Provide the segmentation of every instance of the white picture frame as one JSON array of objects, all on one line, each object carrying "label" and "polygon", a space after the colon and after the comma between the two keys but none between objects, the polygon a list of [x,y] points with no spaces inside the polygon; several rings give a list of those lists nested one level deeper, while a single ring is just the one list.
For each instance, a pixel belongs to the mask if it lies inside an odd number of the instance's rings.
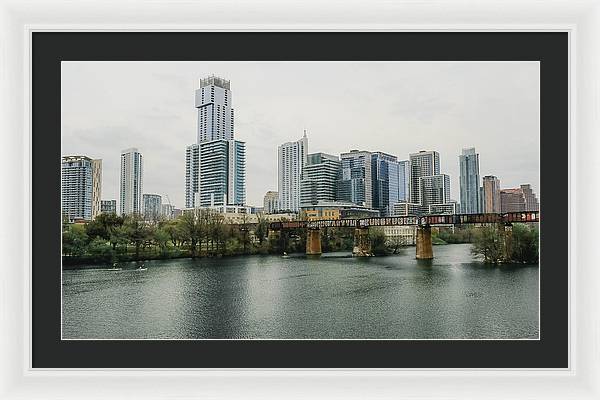
[{"label": "white picture frame", "polygon": [[[3,194],[0,198],[0,208],[5,211],[0,244],[4,257],[0,277],[0,399],[161,398],[360,398],[406,398],[547,399],[551,398],[600,399],[600,272],[594,263],[595,237],[592,232],[600,216],[592,212],[599,196],[600,163],[596,161],[600,121],[600,3],[593,1],[567,1],[540,2],[535,0],[466,2],[462,0],[328,3],[296,0],[284,3],[273,0],[243,3],[229,2],[189,2],[172,4],[166,0],[155,1],[105,2],[93,0],[82,3],[36,0],[25,2],[5,0],[0,3],[0,126]],[[30,40],[32,31],[105,31],[111,30],[194,31],[266,31],[275,30],[316,31],[320,30],[355,31],[389,30],[394,31],[568,31],[570,36],[570,59],[569,188],[557,181],[556,190],[569,190],[570,229],[565,234],[565,245],[569,247],[570,305],[570,368],[562,370],[449,370],[437,369],[401,370],[271,370],[267,369],[167,370],[43,370],[31,368],[30,318],[31,218],[31,123]]]}]

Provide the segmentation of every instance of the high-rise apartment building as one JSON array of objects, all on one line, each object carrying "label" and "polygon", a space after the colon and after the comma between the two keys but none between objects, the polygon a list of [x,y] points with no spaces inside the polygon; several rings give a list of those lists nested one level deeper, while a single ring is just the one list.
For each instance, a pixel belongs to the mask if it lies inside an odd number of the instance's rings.
[{"label": "high-rise apartment building", "polygon": [[499,179],[495,176],[484,176],[482,179],[482,191],[481,189],[482,197],[482,212],[487,213],[501,213],[500,188],[500,183]]},{"label": "high-rise apartment building", "polygon": [[308,150],[308,141],[305,130],[303,137],[297,141],[284,143],[278,147],[278,182],[279,204],[280,210],[298,212],[300,205],[300,189],[302,172],[306,163],[306,159]]},{"label": "high-rise apartment building", "polygon": [[459,181],[461,212],[465,214],[475,214],[480,212],[480,191],[479,158],[479,154],[475,152],[475,148],[470,148],[466,149],[463,149],[461,155],[459,155],[459,162],[460,172]]},{"label": "high-rise apartment building", "polygon": [[96,217],[101,211],[101,182],[102,172],[100,159],[95,160],[85,156],[66,156],[62,157],[61,170],[61,190],[62,212],[70,221],[78,219],[86,220],[90,220]]},{"label": "high-rise apartment building", "polygon": [[367,208],[373,208],[373,187],[372,164],[372,152],[353,150],[349,152],[341,154],[341,162],[342,174],[338,189],[338,198]]},{"label": "high-rise apartment building", "polygon": [[114,199],[110,200],[101,200],[101,213],[114,214],[118,213],[117,212],[117,204],[116,206],[117,201]]},{"label": "high-rise apartment building", "polygon": [[155,221],[161,216],[162,212],[162,197],[157,194],[143,194],[143,211],[144,219],[148,221]]},{"label": "high-rise apartment building", "polygon": [[234,111],[232,107],[232,95],[229,81],[215,76],[211,76],[200,80],[200,86],[195,93],[195,105],[198,111],[197,143],[186,147],[186,185],[185,202],[186,208],[228,205],[245,205],[245,143],[234,139]]},{"label": "high-rise apartment building", "polygon": [[504,213],[511,212],[534,211],[539,211],[539,203],[537,198],[532,189],[530,184],[522,184],[519,188],[509,189],[504,189],[500,190],[500,194],[501,212]]},{"label": "high-rise apartment building", "polygon": [[174,206],[170,204],[162,204],[161,211],[162,216],[165,218],[169,220],[173,218]]},{"label": "high-rise apartment building", "polygon": [[378,209],[383,217],[393,215],[393,208],[395,203],[408,201],[409,185],[410,180],[409,161],[398,161],[396,156],[381,152],[373,152],[371,156],[372,167],[371,167],[373,191],[372,197],[373,201],[373,208]]},{"label": "high-rise apartment building", "polygon": [[410,202],[415,203],[421,203],[421,185],[420,178],[422,177],[436,175],[440,174],[440,162],[439,153],[436,151],[419,151],[418,153],[414,153],[409,155],[411,173],[410,176]]},{"label": "high-rise apartment building", "polygon": [[321,201],[335,201],[337,198],[337,188],[341,175],[341,164],[337,156],[321,153],[315,153],[307,155],[307,161],[302,173],[301,179],[300,202],[300,207],[314,205]]},{"label": "high-rise apartment building", "polygon": [[235,140],[215,140],[199,143],[198,194],[194,201],[194,206],[207,207],[226,205],[245,205],[245,143]]},{"label": "high-rise apartment building", "polygon": [[232,107],[232,94],[230,88],[230,81],[215,76],[211,76],[200,80],[200,86],[195,93],[195,105],[198,110],[198,130],[197,143],[222,139],[223,140],[232,140],[234,137],[234,111]]},{"label": "high-rise apartment building", "polygon": [[267,214],[271,214],[276,213],[279,209],[279,195],[277,191],[267,191],[264,197],[263,202],[263,212]]},{"label": "high-rise apartment building", "polygon": [[420,204],[426,208],[432,205],[436,205],[448,203],[450,202],[450,177],[446,174],[437,174],[435,175],[419,177],[420,187],[419,191],[420,195]]},{"label": "high-rise apartment building", "polygon": [[142,155],[137,148],[131,148],[121,151],[121,157],[120,192],[120,215],[135,214],[141,214],[142,210],[143,173],[143,160]]}]

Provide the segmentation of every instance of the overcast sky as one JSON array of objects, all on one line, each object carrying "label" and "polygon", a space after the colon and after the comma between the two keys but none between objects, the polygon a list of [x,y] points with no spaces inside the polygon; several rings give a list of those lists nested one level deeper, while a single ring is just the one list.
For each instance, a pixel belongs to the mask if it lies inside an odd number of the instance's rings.
[{"label": "overcast sky", "polygon": [[247,142],[247,203],[260,206],[266,190],[277,190],[277,145],[299,139],[304,129],[308,132],[309,152],[324,152],[337,155],[352,149],[383,151],[407,160],[410,153],[422,150],[437,150],[440,154],[442,172],[451,175],[451,197],[459,201],[458,173],[459,169],[458,155],[464,147],[475,147],[480,156],[480,175],[497,175],[503,188],[530,182],[539,196],[539,64],[535,62],[126,62],[62,62],[62,155],[78,154],[103,159],[102,199],[118,199],[120,150],[137,146],[144,157],[144,192],[168,196],[176,207],[184,207],[185,179],[185,148],[196,141],[196,110],[194,106],[194,92],[200,78],[213,74],[231,80],[232,104],[235,110],[235,138]]}]

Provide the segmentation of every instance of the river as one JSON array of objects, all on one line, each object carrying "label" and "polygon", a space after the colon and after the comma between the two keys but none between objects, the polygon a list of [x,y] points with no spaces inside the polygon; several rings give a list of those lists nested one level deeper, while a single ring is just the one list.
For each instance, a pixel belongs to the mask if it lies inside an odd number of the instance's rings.
[{"label": "river", "polygon": [[145,262],[146,270],[135,270],[133,265],[123,265],[123,270],[113,271],[97,267],[63,271],[63,338],[128,338],[132,339],[183,338],[272,338],[321,339],[331,338],[442,339],[492,339],[539,338],[539,267],[535,265],[508,265],[492,267],[473,260],[469,245],[434,246],[435,259],[431,261],[414,260],[414,248],[407,248],[403,254],[385,257],[354,258],[342,253],[325,254],[319,259],[308,259],[301,255],[284,258],[277,256],[256,256],[210,259],[182,259]]}]

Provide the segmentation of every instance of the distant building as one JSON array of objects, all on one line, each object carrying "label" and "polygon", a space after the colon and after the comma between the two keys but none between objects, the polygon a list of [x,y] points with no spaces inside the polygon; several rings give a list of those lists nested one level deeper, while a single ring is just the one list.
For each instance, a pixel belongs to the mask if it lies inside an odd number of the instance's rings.
[{"label": "distant building", "polygon": [[495,176],[484,176],[482,180],[482,213],[501,213],[500,187],[500,183],[499,179]]},{"label": "distant building", "polygon": [[313,154],[309,154],[301,176],[300,199],[300,207],[316,204],[321,201],[335,201],[337,198],[337,188],[341,175],[341,164],[338,157],[323,153],[317,153]]},{"label": "distant building", "polygon": [[263,204],[263,209],[264,213],[269,214],[276,213],[279,209],[279,195],[277,191],[267,191],[264,197]]},{"label": "distant building", "polygon": [[401,201],[408,201],[409,183],[410,172],[408,168],[409,161],[398,161],[396,156],[391,155],[381,152],[373,152],[371,157],[372,165],[373,208],[379,209],[382,216],[388,216],[393,214],[393,205]]},{"label": "distant building", "polygon": [[195,92],[195,106],[198,111],[198,128],[197,143],[216,140],[232,140],[234,137],[234,111],[232,107],[232,94],[230,88],[230,81],[215,76],[211,76],[200,80],[199,88]]},{"label": "distant building", "polygon": [[198,143],[186,147],[185,182],[185,208],[192,208],[196,206],[195,201],[196,195],[199,191],[199,156],[200,156]]},{"label": "distant building", "polygon": [[368,208],[373,208],[373,187],[372,164],[372,153],[367,151],[350,150],[350,152],[341,154],[341,161],[342,175],[339,183],[338,198],[339,200],[353,203]]},{"label": "distant building", "polygon": [[458,203],[454,202],[447,202],[449,203],[437,204],[430,204],[428,207],[428,214],[438,215],[443,214],[455,214],[459,213]]},{"label": "distant building", "polygon": [[112,213],[116,214],[117,213],[117,209],[116,200],[101,200],[101,213]]},{"label": "distant building", "polygon": [[137,148],[131,148],[121,151],[121,157],[120,193],[120,215],[133,214],[141,214],[142,210],[143,174],[143,160],[142,155]]},{"label": "distant building", "polygon": [[395,226],[383,226],[382,228],[388,242],[388,244],[393,245],[392,241],[399,239],[402,245],[412,245],[416,244],[416,226],[406,225],[397,225]]},{"label": "distant building", "polygon": [[174,206],[170,204],[162,204],[161,209],[161,214],[164,218],[169,220],[174,218],[173,217]]},{"label": "distant building", "polygon": [[480,201],[479,197],[480,193],[479,154],[475,152],[475,148],[469,148],[467,149],[463,149],[461,155],[459,155],[459,162],[460,172],[459,181],[461,212],[464,214],[475,214],[480,212]]},{"label": "distant building", "polygon": [[101,199],[102,160],[98,159],[94,160],[86,156],[66,156],[62,157],[61,170],[61,192],[62,212],[70,221],[79,220],[90,220],[96,217],[101,211],[100,197]]},{"label": "distant building", "polygon": [[531,184],[522,184],[519,188],[509,189],[504,189],[500,190],[500,194],[501,212],[504,213],[511,212],[534,211],[539,211],[539,203],[535,194],[531,188]]},{"label": "distant building", "polygon": [[278,147],[278,182],[279,204],[280,210],[287,211],[298,212],[300,205],[300,189],[302,172],[306,163],[306,159],[308,150],[308,141],[305,130],[303,137],[297,141],[284,143]]},{"label": "distant building", "polygon": [[400,202],[393,205],[392,216],[420,216],[426,213],[426,208],[418,203]]},{"label": "distant building", "polygon": [[174,219],[178,218],[179,217],[183,214],[183,210],[178,208],[173,208],[172,217]]},{"label": "distant building", "polygon": [[379,210],[372,209],[349,202],[341,201],[321,201],[316,204],[302,207],[300,213],[300,219],[313,220],[331,220],[344,219],[359,218],[376,217],[380,216]]},{"label": "distant building", "polygon": [[425,176],[419,177],[420,187],[419,191],[420,197],[420,204],[425,207],[429,207],[429,205],[450,203],[450,177],[446,174],[436,174],[438,175]]},{"label": "distant building", "polygon": [[438,151],[419,151],[418,153],[414,153],[409,156],[411,172],[410,177],[410,203],[421,203],[421,188],[422,184],[419,178],[440,174],[440,159]]},{"label": "distant building", "polygon": [[206,207],[224,205],[245,205],[245,143],[235,140],[214,140],[216,141],[203,142],[199,144],[199,168],[198,195],[194,198],[199,200],[198,204],[194,199],[194,206]]},{"label": "distant building", "polygon": [[143,194],[143,211],[144,219],[148,221],[156,221],[162,214],[162,196],[155,194]]}]

